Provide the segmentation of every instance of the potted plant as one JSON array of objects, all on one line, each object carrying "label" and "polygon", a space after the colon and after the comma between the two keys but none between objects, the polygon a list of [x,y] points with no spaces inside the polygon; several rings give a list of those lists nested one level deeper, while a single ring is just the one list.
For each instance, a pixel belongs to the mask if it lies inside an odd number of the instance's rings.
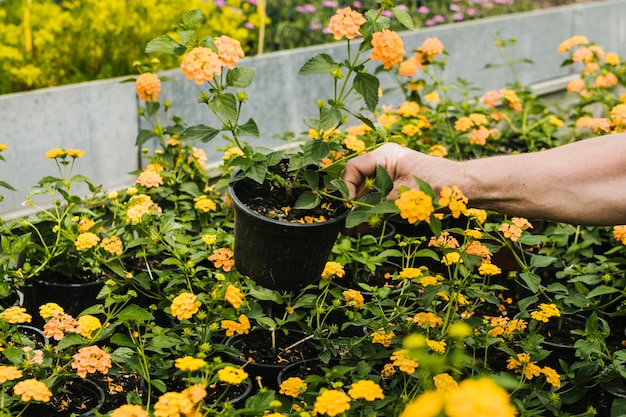
[{"label": "potted plant", "polygon": [[[235,207],[235,262],[239,270],[267,287],[285,290],[298,290],[319,278],[330,251],[348,213],[346,206],[346,188],[338,177],[347,158],[365,150],[368,145],[354,135],[342,133],[338,130],[351,116],[362,122],[364,130],[376,130],[371,118],[360,110],[350,110],[348,104],[356,98],[361,98],[365,111],[374,112],[378,102],[379,80],[367,70],[366,63],[371,60],[379,60],[387,70],[400,61],[404,53],[401,40],[395,32],[388,30],[391,20],[383,15],[383,10],[390,10],[400,22],[412,28],[412,21],[406,12],[385,3],[380,10],[361,14],[348,8],[340,10],[330,23],[336,39],[347,38],[347,60],[338,62],[326,54],[319,54],[308,61],[299,72],[303,75],[322,73],[330,75],[335,85],[334,98],[319,102],[317,117],[304,120],[311,136],[302,142],[296,152],[284,152],[252,146],[242,138],[260,136],[257,126],[253,119],[241,122],[241,109],[246,100],[245,88],[252,83],[255,71],[251,68],[236,66],[243,53],[238,42],[228,37],[198,39],[193,32],[203,16],[198,10],[189,13],[177,27],[177,36],[163,35],[148,44],[147,51],[184,55],[181,68],[185,75],[200,85],[208,84],[209,89],[200,93],[199,100],[223,124],[217,128],[206,125],[191,126],[181,131],[179,139],[209,141],[221,133],[227,133],[232,155],[225,163],[229,188]],[[351,44],[358,35],[364,37],[357,48]]]}]

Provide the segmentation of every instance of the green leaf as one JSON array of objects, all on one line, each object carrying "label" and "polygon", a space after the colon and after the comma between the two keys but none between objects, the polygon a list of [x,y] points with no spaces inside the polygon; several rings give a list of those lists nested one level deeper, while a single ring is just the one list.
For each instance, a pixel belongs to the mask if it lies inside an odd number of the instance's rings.
[{"label": "green leaf", "polygon": [[338,65],[329,54],[321,53],[311,58],[303,65],[299,71],[298,75],[308,75],[318,73],[330,73],[338,67]]},{"label": "green leaf", "polygon": [[596,287],[589,292],[586,296],[586,298],[592,298],[603,295],[619,292],[619,290],[613,287],[608,286],[604,285],[599,285],[601,286]]},{"label": "green leaf", "polygon": [[260,163],[255,163],[249,166],[245,171],[245,176],[251,179],[260,184],[264,182],[267,172],[267,165],[262,162]]},{"label": "green leaf", "polygon": [[318,189],[319,185],[319,177],[316,171],[311,169],[307,169],[302,172],[302,173],[307,183],[311,189],[316,190]]},{"label": "green leaf", "polygon": [[136,139],[135,146],[140,146],[142,145],[152,138],[157,136],[150,130],[146,130],[144,129],[139,132]]},{"label": "green leaf", "polygon": [[406,28],[410,30],[414,30],[415,29],[413,20],[410,15],[409,13],[402,9],[397,7],[395,7],[391,9],[393,14],[397,21],[403,25]]},{"label": "green leaf", "polygon": [[380,83],[379,79],[373,75],[366,73],[358,73],[354,79],[354,88],[358,93],[362,95],[365,101],[367,108],[372,112],[374,112],[378,104],[379,97],[378,94]]},{"label": "green leaf", "polygon": [[376,174],[374,182],[374,187],[384,198],[392,191],[393,187],[393,181],[388,173],[384,167],[379,164],[376,169]]},{"label": "green leaf", "polygon": [[278,292],[267,288],[261,287],[254,287],[248,292],[254,299],[268,301],[273,301],[278,304],[283,304],[283,301]]},{"label": "green leaf", "polygon": [[246,67],[238,67],[228,71],[227,78],[227,85],[232,86],[236,88],[247,88],[252,82],[254,78],[256,72],[256,68]]},{"label": "green leaf", "polygon": [[348,188],[344,180],[340,178],[336,178],[331,181],[331,183],[335,189],[337,189],[344,197],[348,197],[349,192]]},{"label": "green leaf", "polygon": [[556,258],[548,256],[540,255],[532,255],[530,259],[530,263],[531,267],[546,267],[552,265],[556,260]]},{"label": "green leaf", "polygon": [[146,322],[154,319],[154,316],[148,311],[136,305],[131,304],[118,313],[117,318],[121,321],[126,321],[128,322],[133,321]]},{"label": "green leaf", "polygon": [[318,206],[321,202],[320,197],[316,194],[310,191],[306,191],[298,198],[294,206],[294,209],[300,209],[304,210],[308,209],[312,209]]},{"label": "green leaf", "polygon": [[257,324],[264,328],[271,329],[275,329],[278,327],[276,321],[269,317],[257,317],[256,320]]},{"label": "green leaf", "polygon": [[211,101],[207,104],[209,109],[214,112],[218,114],[223,116],[226,120],[232,124],[236,123],[238,116],[238,109],[236,97],[233,94],[227,93],[223,94],[216,94]]},{"label": "green leaf", "polygon": [[527,272],[523,272],[519,274],[520,278],[523,280],[527,287],[531,292],[535,293],[538,291],[541,284],[541,278],[537,275],[533,273]]},{"label": "green leaf", "polygon": [[179,56],[183,55],[186,51],[186,47],[178,42],[168,35],[162,35],[148,42],[148,43],[145,49],[145,53],[161,53]]},{"label": "green leaf", "polygon": [[336,108],[323,108],[320,112],[320,118],[319,122],[320,124],[319,128],[314,126],[314,129],[318,129],[323,131],[327,131],[338,126],[342,124],[342,116],[341,111]]},{"label": "green leaf", "polygon": [[369,213],[367,209],[361,207],[357,207],[351,211],[346,218],[345,225],[346,228],[352,228],[368,222],[369,220]]},{"label": "green leaf", "polygon": [[194,28],[198,26],[202,22],[203,18],[201,9],[194,9],[187,12],[183,18],[182,23],[184,29]]},{"label": "green leaf", "polygon": [[179,137],[180,140],[187,141],[196,141],[209,142],[219,134],[220,130],[214,128],[206,125],[197,125],[186,128]]},{"label": "green leaf", "polygon": [[178,338],[173,337],[166,335],[156,335],[151,341],[149,345],[150,347],[155,348],[159,350],[162,349],[167,349],[179,345],[182,341]]},{"label": "green leaf", "polygon": [[305,164],[310,164],[315,163],[329,156],[330,152],[330,147],[326,141],[313,139],[314,140],[307,140],[303,145],[303,152],[306,157],[304,161]]},{"label": "green leaf", "polygon": [[81,335],[74,333],[70,334],[66,334],[58,343],[56,347],[57,350],[60,351],[68,347],[76,345],[84,344],[85,340]]},{"label": "green leaf", "polygon": [[238,136],[242,136],[259,137],[260,133],[258,127],[256,123],[253,119],[249,119],[245,124],[239,125],[236,131],[236,132]]}]

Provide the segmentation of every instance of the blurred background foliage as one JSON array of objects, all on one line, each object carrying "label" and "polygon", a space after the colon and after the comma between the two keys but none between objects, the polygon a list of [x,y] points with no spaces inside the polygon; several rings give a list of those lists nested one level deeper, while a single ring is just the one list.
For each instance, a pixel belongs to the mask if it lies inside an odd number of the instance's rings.
[{"label": "blurred background foliage", "polygon": [[[207,36],[227,35],[240,41],[247,55],[251,55],[334,41],[325,30],[331,17],[339,7],[349,6],[360,11],[375,7],[378,1],[370,0],[345,2],[333,0],[209,0],[0,0],[0,94],[135,74],[133,63],[138,60],[149,60],[143,50],[148,41],[168,31],[170,22],[181,20],[187,11],[200,7],[206,19],[201,33]],[[402,0],[395,3],[411,12],[416,28],[534,9],[538,3],[529,0]],[[174,68],[178,65],[175,57],[161,57],[160,69]]]}]

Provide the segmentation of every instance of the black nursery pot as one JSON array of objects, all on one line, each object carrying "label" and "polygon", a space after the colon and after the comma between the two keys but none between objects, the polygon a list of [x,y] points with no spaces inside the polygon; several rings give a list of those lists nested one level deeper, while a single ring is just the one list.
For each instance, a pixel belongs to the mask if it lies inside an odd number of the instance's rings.
[{"label": "black nursery pot", "polygon": [[319,279],[338,235],[343,228],[349,211],[343,209],[341,214],[325,222],[305,224],[287,222],[269,218],[249,208],[243,203],[244,197],[240,195],[242,180],[229,184],[229,190],[235,206],[234,247],[234,259],[237,270],[267,288],[283,291],[298,291]]}]

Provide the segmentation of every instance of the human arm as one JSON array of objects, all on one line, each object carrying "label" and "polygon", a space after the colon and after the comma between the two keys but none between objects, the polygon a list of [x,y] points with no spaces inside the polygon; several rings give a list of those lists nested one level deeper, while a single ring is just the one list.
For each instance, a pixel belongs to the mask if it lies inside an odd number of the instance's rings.
[{"label": "human arm", "polygon": [[471,207],[480,208],[512,215],[578,224],[599,225],[626,224],[626,134],[614,134],[583,140],[544,151],[512,155],[506,155],[463,161],[454,161],[423,154],[395,144],[386,144],[372,152],[358,157],[348,162],[343,177],[353,198],[363,187],[364,178],[373,176],[377,165],[383,166],[394,181],[394,190],[390,196],[394,199],[401,184],[412,188],[416,186],[413,176],[428,182],[438,193],[443,186],[457,185],[468,199]]}]

